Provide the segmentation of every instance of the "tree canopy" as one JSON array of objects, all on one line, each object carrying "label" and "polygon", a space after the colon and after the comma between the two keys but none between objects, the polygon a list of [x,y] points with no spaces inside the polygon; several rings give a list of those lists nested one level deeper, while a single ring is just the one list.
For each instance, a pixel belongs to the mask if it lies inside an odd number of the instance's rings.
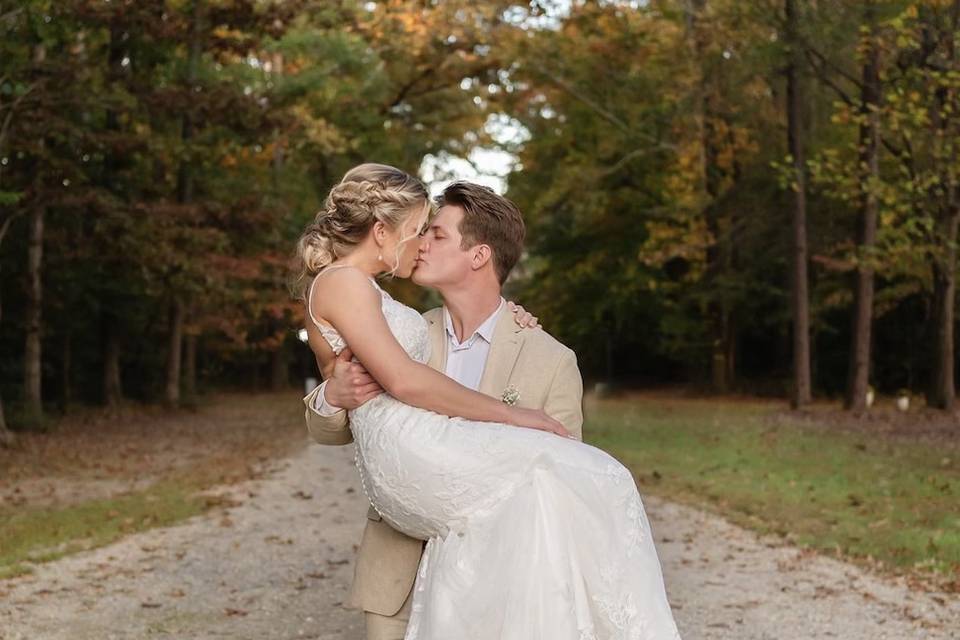
[{"label": "tree canopy", "polygon": [[[847,396],[850,408],[861,408],[865,389],[925,391],[932,406],[953,404],[958,171],[959,1],[652,0],[561,3],[255,0],[0,1],[0,335],[0,396],[14,403],[16,420],[28,423],[52,407],[77,401],[116,403],[127,397],[178,403],[206,385],[285,384],[290,372],[306,375],[313,365],[296,338],[304,313],[286,289],[293,244],[329,188],[349,167],[364,161],[388,162],[417,173],[427,155],[468,158],[476,148],[498,147],[516,157],[506,193],[520,205],[528,226],[528,251],[507,289],[577,351],[587,377],[785,395],[798,370],[796,331],[803,331],[814,392]],[[393,286],[413,303],[426,296],[405,282]]]}]

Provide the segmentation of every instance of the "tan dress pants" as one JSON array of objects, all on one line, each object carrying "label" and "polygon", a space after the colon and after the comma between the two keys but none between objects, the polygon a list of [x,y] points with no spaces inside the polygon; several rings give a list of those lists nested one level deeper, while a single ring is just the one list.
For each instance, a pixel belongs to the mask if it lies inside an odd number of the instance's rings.
[{"label": "tan dress pants", "polygon": [[398,612],[393,616],[385,616],[370,612],[365,612],[366,636],[368,640],[403,640],[406,628],[410,618],[412,598],[412,588],[411,592]]}]

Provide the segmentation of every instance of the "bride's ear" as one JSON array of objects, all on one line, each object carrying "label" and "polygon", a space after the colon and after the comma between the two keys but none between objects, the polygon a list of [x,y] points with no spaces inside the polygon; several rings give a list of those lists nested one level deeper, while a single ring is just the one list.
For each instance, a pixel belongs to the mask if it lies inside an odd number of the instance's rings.
[{"label": "bride's ear", "polygon": [[387,235],[387,227],[383,222],[378,220],[374,223],[372,231],[374,240],[379,247],[383,247],[385,243]]}]

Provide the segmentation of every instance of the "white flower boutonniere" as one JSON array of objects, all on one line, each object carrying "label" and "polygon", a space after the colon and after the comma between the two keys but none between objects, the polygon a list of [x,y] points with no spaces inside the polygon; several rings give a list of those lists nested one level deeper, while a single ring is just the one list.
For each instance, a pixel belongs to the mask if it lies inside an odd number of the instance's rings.
[{"label": "white flower boutonniere", "polygon": [[513,385],[508,385],[504,391],[501,398],[503,402],[510,406],[515,406],[520,397],[520,391]]}]

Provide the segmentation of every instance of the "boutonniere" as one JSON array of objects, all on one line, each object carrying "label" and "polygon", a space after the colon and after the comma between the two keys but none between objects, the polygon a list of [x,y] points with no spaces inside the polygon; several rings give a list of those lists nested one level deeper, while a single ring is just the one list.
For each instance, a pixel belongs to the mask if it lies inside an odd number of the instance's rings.
[{"label": "boutonniere", "polygon": [[510,406],[515,406],[520,397],[520,391],[512,384],[507,386],[504,390],[501,398],[503,402]]}]

